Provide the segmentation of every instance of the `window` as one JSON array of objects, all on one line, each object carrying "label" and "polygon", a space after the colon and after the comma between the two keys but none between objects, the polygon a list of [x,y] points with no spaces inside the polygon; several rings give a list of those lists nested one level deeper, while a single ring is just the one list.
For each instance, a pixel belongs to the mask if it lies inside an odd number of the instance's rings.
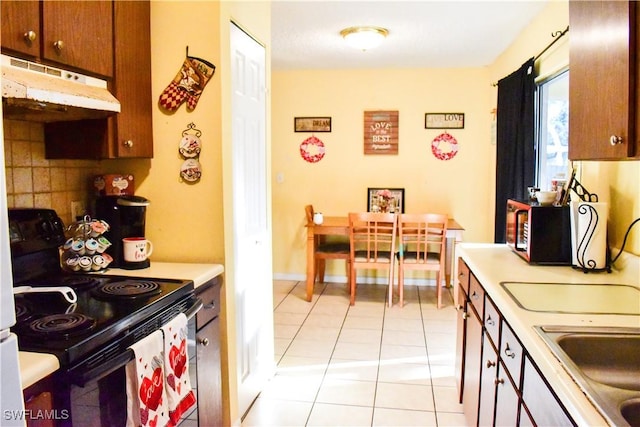
[{"label": "window", "polygon": [[566,180],[569,171],[568,150],[568,124],[569,102],[569,71],[565,70],[560,73],[539,82],[537,90],[536,111],[537,124],[536,129],[536,155],[537,159],[536,170],[536,186],[544,190],[550,188],[551,180],[558,178]]}]

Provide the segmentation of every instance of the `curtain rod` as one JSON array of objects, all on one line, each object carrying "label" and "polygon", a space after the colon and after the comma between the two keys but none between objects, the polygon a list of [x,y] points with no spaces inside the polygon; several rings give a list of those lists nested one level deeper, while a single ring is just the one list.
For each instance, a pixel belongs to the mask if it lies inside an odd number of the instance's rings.
[{"label": "curtain rod", "polygon": [[554,39],[536,56],[534,57],[534,61],[541,57],[544,53],[569,31],[569,27],[568,25],[564,31],[557,31],[551,34]]},{"label": "curtain rod", "polygon": [[[564,31],[557,31],[552,33],[551,35],[553,39],[539,54],[534,57],[534,61],[536,61],[550,48],[561,38],[569,31],[569,27],[568,25]],[[493,85],[491,86],[496,87],[499,83],[495,82],[491,84]]]}]

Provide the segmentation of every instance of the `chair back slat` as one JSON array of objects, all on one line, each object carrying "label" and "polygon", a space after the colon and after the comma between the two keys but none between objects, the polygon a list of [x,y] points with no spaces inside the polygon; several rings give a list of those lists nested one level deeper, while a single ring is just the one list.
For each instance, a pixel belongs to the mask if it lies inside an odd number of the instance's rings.
[{"label": "chair back slat", "polygon": [[404,270],[437,271],[436,281],[438,305],[440,309],[442,296],[441,280],[445,272],[446,238],[448,219],[446,215],[427,213],[425,214],[400,214],[398,219],[399,241],[398,259],[399,263],[399,282],[400,306],[403,304]]},{"label": "chair back slat", "polygon": [[397,228],[397,215],[389,213],[349,213],[351,256],[354,262],[379,263],[392,263],[395,251]]}]

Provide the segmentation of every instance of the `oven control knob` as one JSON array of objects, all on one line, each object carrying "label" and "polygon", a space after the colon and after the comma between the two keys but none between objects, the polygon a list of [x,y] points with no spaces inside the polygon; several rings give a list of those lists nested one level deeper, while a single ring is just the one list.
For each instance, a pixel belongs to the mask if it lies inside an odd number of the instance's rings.
[{"label": "oven control knob", "polygon": [[199,343],[203,346],[208,346],[210,342],[208,338],[203,338],[199,340]]}]

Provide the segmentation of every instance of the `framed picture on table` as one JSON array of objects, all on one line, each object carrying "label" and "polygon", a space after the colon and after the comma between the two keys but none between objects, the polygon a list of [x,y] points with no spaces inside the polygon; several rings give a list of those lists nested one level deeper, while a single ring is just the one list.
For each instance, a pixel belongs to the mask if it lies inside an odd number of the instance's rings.
[{"label": "framed picture on table", "polygon": [[370,212],[397,213],[404,213],[405,208],[404,197],[404,188],[368,188],[367,193],[367,211]]}]

